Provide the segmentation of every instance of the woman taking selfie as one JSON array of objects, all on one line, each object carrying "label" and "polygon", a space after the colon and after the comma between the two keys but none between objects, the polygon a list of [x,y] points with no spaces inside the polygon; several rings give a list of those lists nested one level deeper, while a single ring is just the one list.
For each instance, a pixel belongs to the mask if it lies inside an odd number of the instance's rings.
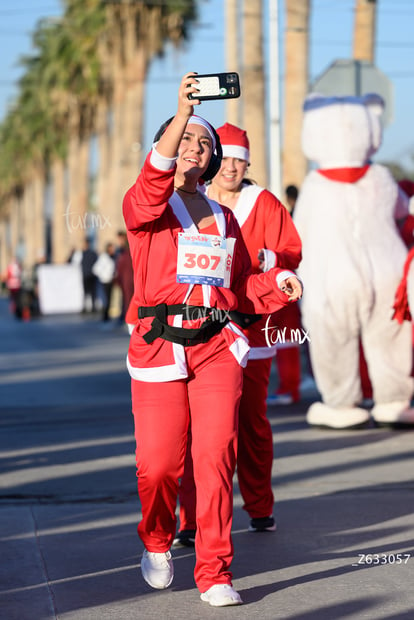
[{"label": "woman taking selfie", "polygon": [[241,604],[241,598],[233,588],[230,567],[233,555],[231,534],[232,514],[232,480],[235,468],[237,448],[238,406],[242,388],[242,365],[246,363],[249,348],[243,333],[229,320],[228,312],[236,308],[247,313],[272,312],[301,297],[303,287],[293,273],[276,268],[257,275],[250,275],[250,260],[237,223],[231,211],[206,198],[197,188],[199,183],[212,178],[220,166],[221,146],[216,132],[207,121],[193,114],[193,108],[201,102],[188,99],[189,93],[197,93],[197,80],[193,73],[184,76],[179,87],[177,113],[158,132],[155,145],[147,157],[137,181],[124,198],[123,210],[134,268],[134,302],[138,308],[138,320],[131,334],[127,365],[131,376],[132,405],[135,427],[138,488],[142,511],[138,532],[145,548],[141,564],[142,576],[153,588],[167,588],[174,578],[170,548],[175,535],[178,482],[183,470],[188,428],[191,422],[195,485],[198,490],[195,580],[203,600],[214,606]]}]

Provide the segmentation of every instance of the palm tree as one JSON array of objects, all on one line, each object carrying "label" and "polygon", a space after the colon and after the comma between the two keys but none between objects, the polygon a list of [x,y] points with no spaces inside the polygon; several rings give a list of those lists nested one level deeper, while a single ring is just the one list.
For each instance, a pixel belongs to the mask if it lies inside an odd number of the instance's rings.
[{"label": "palm tree", "polygon": [[[41,23],[34,36],[35,57],[24,59],[26,74],[21,85],[22,93],[13,109],[0,126],[2,157],[0,161],[0,217],[8,220],[7,226],[1,226],[2,235],[8,226],[18,226],[16,217],[10,217],[10,209],[16,209],[16,188],[22,187],[21,205],[24,238],[29,248],[32,237],[36,239],[30,252],[30,260],[34,261],[34,249],[43,233],[35,232],[38,221],[43,231],[43,198],[46,180],[51,177],[54,191],[54,210],[52,224],[54,261],[66,260],[70,248],[78,244],[85,233],[85,215],[89,207],[90,168],[89,164],[91,137],[97,134],[100,151],[98,177],[98,188],[102,210],[112,208],[113,223],[121,222],[121,197],[136,175],[139,163],[138,156],[131,155],[130,144],[141,142],[144,85],[149,62],[157,54],[161,53],[167,39],[177,44],[186,37],[188,24],[196,17],[195,2],[175,0],[158,3],[135,0],[65,0],[65,15],[60,21]],[[123,172],[114,175],[118,182],[116,200],[114,190],[109,191],[112,179],[108,172],[121,167],[125,163]],[[32,224],[30,207],[34,195],[39,211]],[[69,191],[65,192],[65,176],[69,179]],[[71,214],[66,213],[69,203]]]},{"label": "palm tree", "polygon": [[[225,5],[226,44],[226,67],[228,72],[240,72],[239,63],[239,47],[238,43],[239,39],[238,34],[239,31],[238,0],[226,0]],[[230,124],[239,125],[241,121],[241,110],[240,112],[241,103],[239,99],[229,99],[226,103],[226,119]]]},{"label": "palm tree", "polygon": [[268,176],[266,150],[266,134],[264,72],[262,17],[263,5],[262,0],[250,0],[244,3],[243,18],[243,124],[249,137],[252,162],[251,175],[260,185],[266,186],[268,182]]},{"label": "palm tree", "polygon": [[308,91],[308,50],[309,28],[310,0],[285,0],[286,16],[285,57],[285,84],[284,107],[283,174],[283,187],[292,184],[300,186],[306,174],[307,166],[301,147],[301,131],[303,116],[303,103]]},{"label": "palm tree", "polygon": [[146,78],[151,61],[162,52],[167,39],[177,45],[186,38],[188,26],[196,17],[195,2],[189,0],[185,2],[173,0],[160,3],[149,2],[137,2],[133,0],[107,3],[107,25],[106,40],[111,52],[112,61],[108,78],[111,84],[112,100],[111,162],[109,188],[109,202],[99,205],[99,209],[105,209],[104,216],[116,229],[124,227],[121,208],[123,196],[130,185],[135,181],[142,158],[141,144],[143,133]]},{"label": "palm tree", "polygon": [[354,31],[353,54],[354,59],[359,60],[364,60],[374,64],[375,46],[376,9],[376,0],[355,0],[355,14]]},{"label": "palm tree", "polygon": [[[38,256],[45,253],[45,233],[44,200],[47,175],[47,168],[44,154],[47,150],[50,134],[43,129],[48,126],[49,112],[42,98],[42,91],[39,87],[39,77],[40,63],[38,58],[34,58],[27,62],[27,70],[20,82],[20,95],[16,111],[16,119],[19,124],[18,142],[15,144],[20,151],[19,159],[20,165],[23,161],[24,184],[23,203],[25,205],[23,225],[26,230],[30,231],[30,235],[25,235],[25,260],[28,265],[34,264]],[[30,200],[27,199],[30,192]]]},{"label": "palm tree", "polygon": [[79,249],[85,237],[94,232],[89,229],[88,215],[90,208],[89,192],[90,162],[90,140],[94,127],[94,118],[100,93],[100,62],[97,49],[97,40],[106,27],[105,12],[101,0],[66,0],[66,10],[64,18],[61,23],[56,41],[56,77],[57,92],[63,91],[67,114],[68,141],[67,156],[67,165],[69,181],[69,189],[66,210],[65,224],[69,233],[71,247]]},{"label": "palm tree", "polygon": [[[54,262],[63,262],[67,257],[69,241],[64,219],[65,201],[63,182],[67,149],[67,123],[66,96],[62,96],[62,88],[58,79],[60,68],[58,57],[56,52],[61,31],[60,23],[45,21],[40,22],[33,36],[33,44],[38,53],[34,58],[23,58],[22,63],[26,68],[26,75],[30,75],[30,67],[36,68],[34,79],[38,102],[35,116],[40,122],[41,128],[47,140],[43,142],[41,150],[38,155],[39,160],[43,162],[44,168],[48,170],[47,178],[53,188],[52,237],[52,258]],[[44,217],[42,217],[42,233],[44,234],[45,226]],[[28,228],[26,238],[30,238],[32,232]],[[46,180],[46,171],[43,178]]]}]

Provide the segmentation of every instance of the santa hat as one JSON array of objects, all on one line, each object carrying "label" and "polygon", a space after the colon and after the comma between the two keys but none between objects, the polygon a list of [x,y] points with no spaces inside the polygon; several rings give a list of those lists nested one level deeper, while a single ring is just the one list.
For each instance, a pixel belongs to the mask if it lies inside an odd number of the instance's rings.
[{"label": "santa hat", "polygon": [[224,125],[216,130],[219,136],[223,151],[223,157],[232,157],[244,160],[249,161],[249,141],[245,130],[243,130],[229,123],[225,123]]}]

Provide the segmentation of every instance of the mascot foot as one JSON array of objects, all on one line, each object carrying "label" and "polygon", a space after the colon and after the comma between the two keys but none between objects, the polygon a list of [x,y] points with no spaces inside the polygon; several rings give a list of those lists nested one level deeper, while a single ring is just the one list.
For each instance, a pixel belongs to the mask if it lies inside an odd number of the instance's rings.
[{"label": "mascot foot", "polygon": [[314,426],[336,429],[352,429],[366,426],[370,420],[370,416],[367,410],[357,407],[337,407],[339,408],[330,407],[321,402],[317,402],[312,404],[308,410],[306,420],[309,425]]},{"label": "mascot foot", "polygon": [[376,404],[371,413],[372,416],[377,425],[383,426],[414,426],[414,408],[411,408],[409,401],[392,401],[394,402]]}]

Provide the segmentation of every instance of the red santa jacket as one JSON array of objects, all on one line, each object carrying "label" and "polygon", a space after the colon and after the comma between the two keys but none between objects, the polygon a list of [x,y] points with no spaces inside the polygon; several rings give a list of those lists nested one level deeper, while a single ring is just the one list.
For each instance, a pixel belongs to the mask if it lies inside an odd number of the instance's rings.
[{"label": "red santa jacket", "polygon": [[[265,271],[275,267],[294,270],[298,267],[301,260],[301,240],[289,213],[280,201],[269,191],[257,185],[243,183],[239,198],[233,212],[241,229],[242,235],[250,256],[252,267],[252,273],[260,273],[258,254],[259,250],[264,249]],[[276,345],[269,346],[269,338],[266,338],[266,329],[267,315],[252,325],[244,331],[248,338],[251,349],[249,359],[260,359],[274,357]],[[277,327],[282,330],[285,325],[278,325],[279,321],[277,315],[270,318],[269,327]]]},{"label": "red santa jacket", "polygon": [[[163,158],[154,149],[148,156],[134,186],[129,189],[124,198],[123,211],[134,269],[134,302],[136,306],[152,306],[163,303],[170,305],[185,303],[191,292],[193,285],[176,282],[178,234],[182,232],[198,232],[184,204],[174,190],[175,161]],[[271,313],[290,303],[286,295],[280,291],[276,284],[292,273],[277,267],[260,274],[251,274],[251,262],[237,222],[231,210],[220,206],[216,202],[209,200],[220,235],[228,239],[235,239],[229,288],[202,284],[204,306],[226,310],[236,309],[248,313]],[[184,347],[158,338],[148,346],[143,337],[150,329],[152,318],[139,319],[131,335],[127,364],[132,378],[150,382],[174,380],[187,377]],[[226,340],[231,351],[242,365],[246,363],[249,348],[245,336],[233,323],[228,323],[221,333]],[[182,315],[168,317],[170,324],[179,327],[197,327],[192,320],[190,326]]]}]

